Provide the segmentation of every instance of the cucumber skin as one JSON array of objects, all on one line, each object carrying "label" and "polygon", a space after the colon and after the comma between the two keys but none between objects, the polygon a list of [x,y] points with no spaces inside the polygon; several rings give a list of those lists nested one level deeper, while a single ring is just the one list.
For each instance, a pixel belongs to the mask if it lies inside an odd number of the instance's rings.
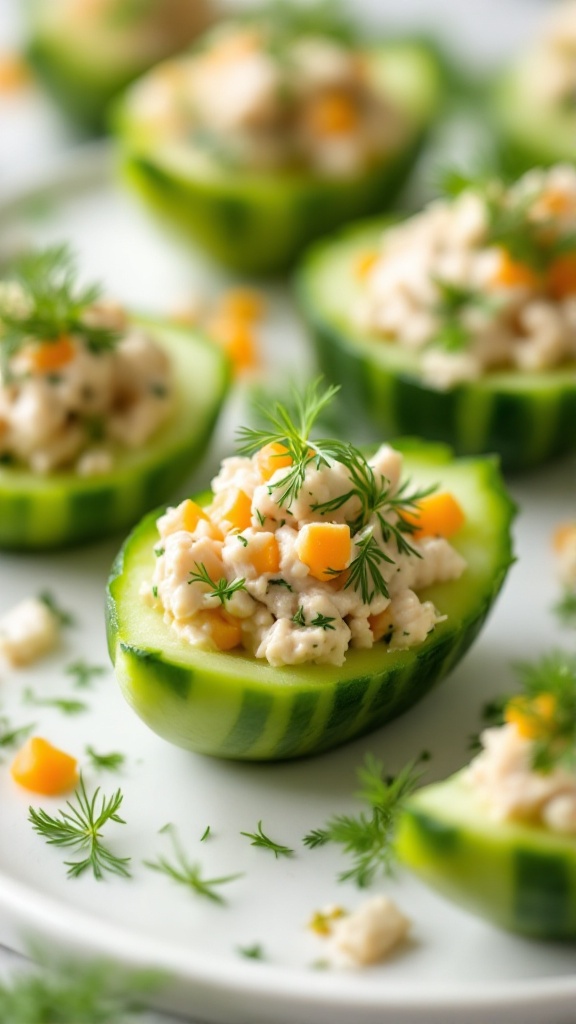
[{"label": "cucumber skin", "polygon": [[[69,547],[125,532],[163,496],[166,500],[191,471],[202,456],[218,416],[230,383],[230,368],[224,355],[210,342],[171,326],[170,332],[210,353],[216,384],[211,400],[207,401],[202,420],[193,420],[191,416],[176,439],[174,423],[168,448],[157,452],[142,465],[119,466],[113,473],[89,478],[63,473],[41,476],[0,467],[0,549],[19,551],[39,551]],[[163,330],[162,322],[140,319],[139,322]],[[181,404],[185,398],[185,383],[181,395]]]},{"label": "cucumber skin", "polygon": [[348,221],[384,210],[393,202],[405,182],[421,151],[443,102],[444,73],[437,51],[427,43],[415,40],[411,47],[426,60],[432,98],[425,113],[415,117],[407,107],[407,115],[413,119],[409,136],[401,148],[384,156],[369,169],[350,179],[331,179],[302,174],[294,176],[286,174],[256,176],[231,172],[209,181],[173,172],[156,159],[153,149],[144,147],[133,135],[128,101],[121,99],[111,111],[110,127],[118,142],[120,174],[154,212],[181,235],[200,245],[218,262],[242,274],[266,276],[279,274],[293,266],[298,256],[310,242]]},{"label": "cucumber skin", "polygon": [[[139,551],[152,549],[158,512],[148,515],[126,541],[115,562],[108,582],[106,618],[109,651],[121,690],[128,703],[153,731],[177,746],[218,757],[253,761],[290,759],[324,752],[378,728],[407,710],[452,670],[474,641],[502,585],[512,558],[508,530],[514,511],[493,462],[485,460],[486,484],[497,494],[502,533],[499,565],[482,597],[462,621],[454,621],[413,651],[390,656],[385,649],[372,648],[369,672],[364,663],[357,675],[350,668],[358,652],[350,652],[343,669],[323,672],[323,666],[274,668],[244,656],[207,654],[199,657],[189,653],[187,665],[178,660],[178,652],[167,652],[131,636],[129,597],[123,593]],[[146,555],[148,577],[152,568],[152,555]]]},{"label": "cucumber skin", "polygon": [[425,136],[424,132],[397,154],[357,178],[344,181],[303,180],[293,187],[288,182],[286,194],[282,196],[280,179],[273,192],[250,193],[244,190],[240,179],[220,181],[219,188],[170,175],[150,158],[126,155],[121,172],[127,183],[140,194],[152,210],[205,249],[216,261],[233,270],[248,275],[275,275],[289,269],[303,250],[310,242],[347,221],[384,209],[395,200],[424,144]]},{"label": "cucumber skin", "polygon": [[399,370],[386,362],[386,344],[375,338],[373,356],[355,342],[353,328],[320,308],[314,299],[314,276],[317,262],[326,260],[332,247],[353,243],[356,230],[359,239],[372,234],[375,239],[387,224],[383,220],[363,224],[315,244],[304,259],[296,277],[296,289],[299,305],[310,331],[320,368],[330,381],[340,385],[342,404],[370,420],[374,427],[388,437],[410,434],[449,444],[458,455],[475,455],[496,452],[505,471],[518,471],[532,468],[576,449],[576,363],[570,373],[558,374],[555,382],[546,388],[531,387],[532,378],[528,373],[508,374],[508,384],[488,376],[478,382],[466,382],[447,390],[434,389],[412,372]]},{"label": "cucumber skin", "polygon": [[26,57],[32,69],[56,101],[58,105],[75,124],[89,135],[104,134],[107,129],[107,111],[115,97],[145,70],[140,66],[129,67],[122,72],[117,71],[102,77],[92,74],[80,64],[71,63],[67,66],[64,56],[53,49],[49,41],[38,36],[31,39],[26,50]]},{"label": "cucumber skin", "polygon": [[[450,793],[453,786],[463,787],[458,775],[443,783],[426,787],[407,801],[398,823],[395,846],[400,861],[434,889],[471,912],[492,922],[501,928],[536,939],[557,940],[576,940],[576,839],[558,836],[537,827],[487,823],[480,808],[473,827],[469,820],[459,828],[456,815],[450,813]],[[444,791],[447,813],[438,812],[438,803]],[[426,803],[429,793],[436,797],[432,808]]]}]

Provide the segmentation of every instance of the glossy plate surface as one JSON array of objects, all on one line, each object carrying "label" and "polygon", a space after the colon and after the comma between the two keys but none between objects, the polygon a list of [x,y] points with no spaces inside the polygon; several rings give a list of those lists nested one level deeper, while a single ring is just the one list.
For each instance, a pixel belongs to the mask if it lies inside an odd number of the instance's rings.
[{"label": "glossy plate surface", "polygon": [[[23,949],[30,934],[40,935],[51,948],[85,956],[108,955],[125,966],[151,965],[165,969],[169,980],[158,998],[162,1006],[220,1024],[484,1024],[489,1019],[506,1024],[573,1024],[576,1001],[576,948],[525,941],[498,931],[441,900],[403,872],[376,887],[392,895],[413,922],[411,942],[389,962],[371,969],[316,968],[326,956],[326,946],[306,927],[313,911],[335,901],[352,910],[369,894],[336,880],[347,864],[336,849],[306,850],[301,837],[335,813],[357,811],[355,771],[369,750],[394,770],[425,748],[434,754],[428,779],[441,778],[466,761],[468,736],[478,728],[483,702],[513,685],[512,662],[533,657],[555,645],[573,649],[574,634],[559,628],[550,609],[558,595],[549,538],[555,524],[574,515],[576,486],[573,460],[513,482],[512,491],[522,508],[515,533],[518,558],[485,632],[451,677],[399,721],[334,753],[287,764],[241,764],[217,761],[170,747],[146,729],[121,699],[106,657],[102,606],[104,584],[119,540],[57,555],[28,556],[0,554],[0,614],[21,598],[49,589],[76,617],[76,625],[65,631],[60,649],[29,670],[0,666],[0,714],[14,727],[36,722],[36,731],[80,758],[89,792],[100,784],[105,795],[122,786],[124,825],[108,825],[105,836],[116,855],[132,857],[132,880],[66,879],[66,851],[46,846],[27,821],[29,804],[55,813],[64,800],[37,797],[17,787],[8,774],[11,751],[0,748],[0,940]],[[165,313],[200,291],[214,295],[226,280],[168,243],[111,182],[106,154],[91,150],[38,186],[12,197],[0,208],[0,257],[20,241],[72,240],[88,276],[99,276],[118,298],[154,314]],[[286,294],[279,288],[269,292],[269,312],[263,345],[265,370],[280,375],[307,362],[304,342]],[[199,864],[207,878],[240,872],[241,877],[221,888],[224,906],[202,899],[146,867],[143,861],[172,856],[169,836],[158,831],[171,821],[191,862]],[[234,425],[240,421],[242,396],[238,391],[201,469],[183,487],[183,492],[206,485],[221,455],[231,449]],[[270,851],[253,847],[241,831],[254,832],[260,819],[268,836],[295,849],[293,856],[275,860]],[[84,753],[88,743],[99,753],[122,751],[127,758],[120,774],[93,771]],[[77,688],[66,667],[78,659],[107,668],[87,689]],[[85,702],[87,709],[73,716],[36,701],[66,697]],[[264,960],[248,960],[239,950],[260,944]]]}]

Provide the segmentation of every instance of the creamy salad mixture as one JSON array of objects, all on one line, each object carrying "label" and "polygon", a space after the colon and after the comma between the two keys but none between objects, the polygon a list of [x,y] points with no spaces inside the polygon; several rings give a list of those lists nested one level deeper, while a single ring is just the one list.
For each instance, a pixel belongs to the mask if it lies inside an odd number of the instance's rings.
[{"label": "creamy salad mixture", "polygon": [[572,0],[565,0],[555,6],[542,31],[537,45],[526,59],[526,77],[531,91],[537,100],[548,104],[570,110],[576,108],[576,2]]},{"label": "creamy salad mixture", "polygon": [[[351,446],[341,445],[347,465],[335,458],[319,458],[312,442],[301,463],[302,477],[290,491],[289,483],[294,464],[286,446],[270,441],[251,456],[227,457],[212,484],[214,499],[204,510],[188,499],[159,518],[155,568],[152,579],[143,586],[143,598],[161,611],[179,637],[194,646],[210,650],[243,648],[274,666],[306,663],[342,665],[349,647],[370,648],[382,639],[392,651],[422,643],[441,618],[433,604],[418,597],[419,590],[435,582],[457,579],[465,569],[465,561],[444,536],[421,536],[410,530],[403,516],[416,507],[402,484],[402,454],[385,444],[367,461]],[[379,496],[371,508],[365,501],[364,485],[357,486],[360,473]]]},{"label": "creamy salad mixture", "polygon": [[500,370],[519,370],[529,373],[545,371],[576,360],[576,169],[565,164],[530,171],[509,188],[497,182],[467,186],[454,198],[434,202],[421,213],[386,231],[379,250],[372,255],[363,274],[363,293],[356,312],[358,324],[385,342],[398,344],[418,354],[422,375],[432,386],[442,389]]},{"label": "creamy salad mixture", "polygon": [[145,331],[130,324],[123,309],[94,298],[95,292],[86,293],[89,301],[76,300],[61,273],[63,265],[46,268],[46,276],[33,281],[15,281],[0,283],[0,463],[26,468],[44,475],[61,469],[84,475],[103,474],[113,468],[118,451],[141,447],[167,419],[173,408],[173,387],[168,356]]},{"label": "creamy salad mixture", "polygon": [[186,146],[187,161],[193,158],[206,170],[238,168],[258,172],[288,169],[306,169],[322,175],[345,177],[360,172],[385,152],[398,146],[405,133],[404,118],[372,85],[366,57],[346,41],[318,33],[284,31],[274,20],[240,23],[218,28],[195,53],[154,70],[137,84],[132,93],[132,111],[142,130],[150,129],[164,143]]},{"label": "creamy salad mixture", "polygon": [[576,835],[576,772],[562,767],[554,767],[546,771],[538,771],[533,767],[534,747],[534,736],[525,735],[516,722],[509,722],[502,726],[485,730],[482,735],[483,750],[467,769],[467,778],[489,808],[493,819],[500,821],[524,821],[540,823],[553,831]]}]

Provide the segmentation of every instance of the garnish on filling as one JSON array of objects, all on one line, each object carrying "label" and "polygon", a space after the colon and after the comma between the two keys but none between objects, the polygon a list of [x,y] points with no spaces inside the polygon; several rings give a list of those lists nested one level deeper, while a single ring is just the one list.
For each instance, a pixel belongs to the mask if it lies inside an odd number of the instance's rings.
[{"label": "garnish on filling", "polygon": [[447,388],[462,381],[475,380],[487,372],[507,369],[538,372],[576,360],[576,170],[568,165],[557,165],[548,170],[533,169],[508,188],[495,180],[481,184],[458,182],[462,189],[454,198],[436,201],[420,214],[385,232],[380,251],[365,258],[359,270],[363,292],[356,316],[361,327],[387,341],[418,353],[423,377],[436,388]]},{"label": "garnish on filling", "polygon": [[504,706],[503,725],[485,730],[481,736],[483,750],[471,763],[465,775],[495,820],[526,822],[543,826],[553,831],[576,836],[576,660],[573,655],[555,653],[544,657],[536,665],[521,666],[524,688],[524,693],[509,700]]},{"label": "garnish on filling", "polygon": [[72,470],[83,476],[104,473],[113,468],[119,450],[142,447],[168,417],[174,401],[169,359],[160,347],[142,329],[132,326],[122,308],[102,301],[98,286],[82,286],[77,283],[73,258],[66,247],[59,246],[23,257],[15,266],[10,276],[0,283],[0,462],[44,474],[59,470]]},{"label": "garnish on filling", "polygon": [[387,151],[400,145],[405,133],[404,117],[371,83],[369,65],[350,26],[325,4],[307,5],[280,3],[271,5],[270,12],[216,29],[197,52],[150,72],[134,89],[132,111],[141,127],[168,143],[186,145],[188,162],[193,154],[199,166],[209,170],[234,168],[258,171],[285,169],[307,169],[317,173],[343,178],[362,170]]},{"label": "garnish on filling", "polygon": [[240,430],[241,455],[225,459],[213,483],[213,502],[203,509],[188,498],[159,518],[154,575],[142,588],[142,598],[164,613],[164,618],[184,641],[206,650],[229,650],[240,646],[274,666],[310,662],[342,665],[349,647],[369,648],[381,640],[393,651],[422,643],[442,618],[430,600],[421,602],[416,592],[432,583],[459,578],[466,562],[446,539],[461,528],[465,516],[452,494],[413,489],[402,477],[402,454],[385,444],[369,460],[349,442],[310,439],[315,419],[338,390],[332,387],[321,393],[317,381],[298,399],[295,419],[279,402],[266,414],[270,428]]}]

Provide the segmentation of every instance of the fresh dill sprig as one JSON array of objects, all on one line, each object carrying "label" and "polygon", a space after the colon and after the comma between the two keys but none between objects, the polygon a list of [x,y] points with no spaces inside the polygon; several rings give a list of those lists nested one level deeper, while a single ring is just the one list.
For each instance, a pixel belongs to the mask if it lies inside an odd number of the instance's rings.
[{"label": "fresh dill sprig", "polygon": [[124,764],[126,759],[124,754],[117,752],[113,752],[106,754],[98,754],[91,745],[87,745],[85,749],[86,754],[89,759],[91,764],[95,769],[99,769],[113,771],[118,771]]},{"label": "fresh dill sprig", "polygon": [[264,416],[269,429],[263,428],[241,427],[238,432],[240,454],[251,455],[267,444],[276,443],[284,447],[291,460],[291,467],[282,478],[269,488],[270,493],[278,494],[276,499],[279,506],[289,508],[296,499],[304,483],[306,467],[314,461],[318,468],[322,465],[328,465],[329,461],[319,442],[313,442],[310,436],[317,418],[338,392],[338,386],[330,386],[321,391],[321,378],[317,378],[308,385],[303,395],[297,392],[293,394],[294,409],[290,410],[286,405],[276,401],[271,409],[259,408],[260,413]]},{"label": "fresh dill sprig", "polygon": [[251,845],[268,849],[272,851],[276,859],[280,856],[284,856],[288,857],[294,855],[294,850],[287,846],[277,843],[264,833],[262,827],[262,819],[257,824],[257,831],[253,833],[243,831],[239,834],[251,839]]},{"label": "fresh dill sprig", "polygon": [[464,315],[471,309],[477,309],[489,314],[496,311],[497,305],[494,299],[484,294],[481,290],[435,277],[434,281],[438,294],[438,300],[433,310],[440,322],[440,327],[430,342],[434,346],[441,347],[450,352],[457,352],[465,348],[470,339],[470,331],[463,320]]},{"label": "fresh dill sprig", "polygon": [[[520,663],[516,667],[528,705],[522,705],[523,712],[534,716],[533,764],[534,770],[547,773],[557,767],[563,767],[574,772],[576,768],[576,654],[554,651],[531,663]],[[542,711],[542,706],[536,699],[544,695],[551,698],[551,710]]]},{"label": "fresh dill sprig", "polygon": [[197,572],[189,572],[190,578],[187,583],[201,582],[208,585],[214,596],[218,598],[223,606],[235,593],[242,590],[246,590],[245,582],[245,578],[238,578],[229,583],[225,577],[215,581],[211,578],[204,563],[196,563],[195,564]]},{"label": "fresh dill sprig", "polygon": [[[306,469],[312,462],[317,468],[342,463],[350,475],[350,489],[324,502],[310,503],[311,510],[322,515],[334,513],[355,498],[357,511],[348,522],[352,535],[361,531],[375,515],[381,529],[384,542],[395,541],[398,552],[420,556],[407,537],[415,531],[414,523],[402,517],[402,511],[414,511],[419,501],[436,488],[432,487],[410,492],[408,480],[394,491],[388,478],[375,472],[362,452],[350,443],[334,439],[312,439],[311,434],[317,417],[336,395],[339,388],[329,387],[322,392],[320,378],[311,382],[302,396],[295,394],[295,411],[291,412],[286,405],[276,402],[272,411],[260,408],[271,429],[242,427],[239,432],[239,451],[247,456],[253,454],[268,444],[275,443],[285,448],[291,459],[291,468],[269,488],[279,506],[289,507],[298,496],[304,484]],[[386,583],[379,569],[379,562],[392,560],[380,550],[372,533],[356,543],[360,549],[348,570],[346,585],[361,590],[364,602],[376,593],[387,595]]]},{"label": "fresh dill sprig", "polygon": [[31,723],[20,727],[12,727],[8,719],[4,716],[0,716],[0,748],[7,748],[15,746],[27,738],[35,727],[35,723]]},{"label": "fresh dill sprig", "polygon": [[352,866],[338,875],[340,881],[352,881],[362,888],[370,886],[380,872],[390,874],[394,861],[393,842],[397,818],[405,800],[413,791],[422,775],[421,766],[430,757],[424,752],[418,759],[410,762],[394,776],[384,776],[382,763],[369,753],[357,774],[362,787],[356,796],[368,805],[369,812],[361,811],[357,816],[335,815],[321,828],[313,830],[304,837],[303,843],[311,849],[333,842],[342,846],[344,853],[352,857]]},{"label": "fresh dill sprig", "polygon": [[102,294],[99,285],[82,286],[78,282],[75,261],[70,248],[64,244],[25,254],[16,261],[5,279],[7,284],[13,283],[18,290],[16,297],[9,287],[0,290],[0,351],[3,368],[7,369],[9,360],[21,347],[32,339],[48,343],[57,341],[64,335],[75,335],[81,338],[90,350],[96,352],[112,349],[119,338],[119,332],[108,327],[91,323],[86,314]]},{"label": "fresh dill sprig", "polygon": [[159,973],[150,971],[126,972],[118,970],[108,961],[81,965],[76,961],[56,961],[41,948],[30,950],[36,962],[40,961],[40,965],[25,971],[18,970],[8,979],[0,979],[0,1020],[5,1024],[106,1024],[135,1024],[142,1019],[146,992],[150,993],[159,988],[162,980]]},{"label": "fresh dill sprig", "polygon": [[553,611],[563,625],[570,626],[576,625],[576,591],[567,589],[560,600],[556,602],[553,607]]},{"label": "fresh dill sprig", "polygon": [[255,943],[250,946],[243,947],[239,946],[237,948],[237,952],[242,956],[248,959],[259,960],[263,960],[265,959],[263,946],[259,943]]},{"label": "fresh dill sprig", "polygon": [[78,688],[89,688],[94,678],[103,675],[107,673],[107,667],[100,665],[91,665],[83,659],[79,659],[67,665],[65,669],[65,673],[74,678],[74,686]]},{"label": "fresh dill sprig", "polygon": [[38,600],[44,604],[57,620],[61,626],[66,627],[74,626],[76,623],[75,617],[69,612],[61,607],[58,601],[50,591],[44,590],[38,596]]},{"label": "fresh dill sprig", "polygon": [[83,713],[89,710],[89,706],[85,702],[71,698],[63,698],[57,697],[51,698],[47,698],[38,697],[31,688],[26,688],[23,695],[23,703],[36,707],[47,707],[56,709],[67,715],[74,715]]},{"label": "fresh dill sprig", "polygon": [[315,627],[319,627],[326,631],[327,630],[335,630],[335,626],[331,624],[336,621],[335,617],[326,616],[318,612],[314,618],[310,621],[310,626]]},{"label": "fresh dill sprig", "polygon": [[103,844],[101,831],[108,822],[125,823],[118,813],[124,796],[119,788],[111,797],[101,796],[99,808],[97,805],[100,787],[89,797],[81,774],[78,787],[74,795],[76,802],[66,801],[66,809],[59,811],[59,817],[53,817],[42,809],[29,808],[29,819],[34,829],[49,844],[73,849],[85,855],[81,860],[63,862],[68,868],[67,877],[78,877],[87,870],[91,869],[95,878],[101,880],[108,873],[131,878],[128,866],[131,857],[118,858]]},{"label": "fresh dill sprig", "polygon": [[387,585],[380,568],[381,563],[393,564],[393,560],[380,548],[374,537],[372,528],[368,528],[361,540],[356,540],[357,554],[348,567],[346,580],[344,586],[345,590],[350,587],[360,592],[362,602],[367,605],[371,603],[375,595],[389,596]]},{"label": "fresh dill sprig", "polygon": [[306,627],[306,623],[304,611],[303,606],[300,604],[296,612],[292,617],[291,621],[296,625],[302,628]]},{"label": "fresh dill sprig", "polygon": [[[504,722],[505,709],[508,698],[504,697],[496,697],[484,703],[481,709],[481,731],[484,729],[501,726]],[[480,736],[480,732],[475,732],[469,737],[468,748],[472,753],[476,754],[480,752],[482,748]]]},{"label": "fresh dill sprig", "polygon": [[194,892],[216,903],[224,904],[225,900],[216,888],[242,877],[241,873],[207,879],[202,877],[202,867],[198,864],[190,863],[178,842],[174,826],[168,824],[160,831],[170,833],[174,849],[174,860],[170,861],[165,856],[161,856],[155,861],[144,861],[145,866],[164,875]]}]

